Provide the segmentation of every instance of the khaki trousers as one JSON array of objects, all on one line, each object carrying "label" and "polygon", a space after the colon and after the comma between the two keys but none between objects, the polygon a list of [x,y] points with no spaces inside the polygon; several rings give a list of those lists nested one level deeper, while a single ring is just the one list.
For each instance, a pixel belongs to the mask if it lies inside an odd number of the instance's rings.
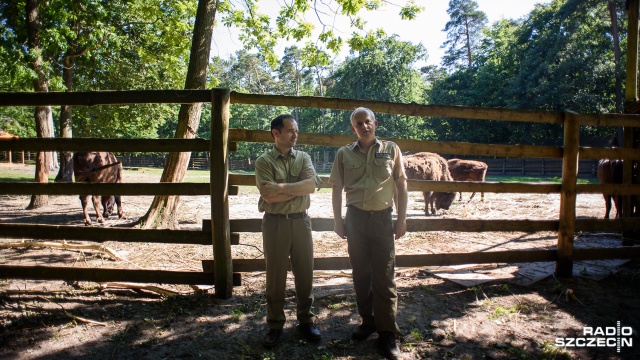
[{"label": "khaki trousers", "polygon": [[277,218],[264,215],[262,222],[263,244],[266,268],[267,323],[270,329],[282,329],[286,320],[284,309],[287,272],[290,264],[293,273],[297,303],[297,320],[301,323],[313,323],[316,316],[310,311],[314,300],[313,293],[313,247],[310,218],[306,215],[301,218],[291,219]]},{"label": "khaki trousers", "polygon": [[348,251],[351,264],[358,312],[362,316],[362,324],[375,326],[378,332],[387,332],[400,333],[396,320],[397,314],[397,291],[394,279],[395,261],[395,251],[394,234],[391,209],[378,211],[365,211],[349,205],[345,219],[345,228],[348,244]]}]

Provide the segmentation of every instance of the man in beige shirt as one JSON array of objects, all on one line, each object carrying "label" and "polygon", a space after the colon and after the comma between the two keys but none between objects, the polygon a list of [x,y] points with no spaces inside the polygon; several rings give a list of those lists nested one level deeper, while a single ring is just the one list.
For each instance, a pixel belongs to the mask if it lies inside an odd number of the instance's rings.
[{"label": "man in beige shirt", "polygon": [[[394,240],[403,236],[406,232],[407,186],[401,151],[394,142],[378,140],[375,134],[378,123],[372,111],[366,108],[358,108],[351,114],[351,130],[359,136],[357,142],[341,147],[337,152],[329,181],[333,188],[332,201],[336,234],[347,239],[358,312],[362,318],[362,324],[351,334],[354,340],[364,340],[377,331],[379,335],[378,342],[385,357],[396,360],[400,354],[395,337],[400,333],[396,320],[397,314],[397,291],[394,279],[395,263],[395,247]],[[394,191],[398,194],[397,220],[394,227],[392,219],[392,210]],[[342,220],[342,191],[346,192],[347,216]]]},{"label": "man in beige shirt", "polygon": [[320,340],[321,334],[314,324],[315,316],[311,311],[313,300],[313,250],[311,221],[306,212],[310,205],[310,195],[321,182],[307,153],[293,149],[296,143],[298,134],[298,124],[291,115],[284,114],[275,118],[271,124],[271,133],[275,141],[274,147],[256,159],[255,169],[256,183],[260,191],[259,210],[265,213],[262,222],[263,244],[266,266],[267,323],[269,328],[263,343],[267,347],[273,347],[279,342],[286,319],[284,309],[287,272],[290,262],[294,277],[297,306],[297,318],[302,335],[309,340]]}]

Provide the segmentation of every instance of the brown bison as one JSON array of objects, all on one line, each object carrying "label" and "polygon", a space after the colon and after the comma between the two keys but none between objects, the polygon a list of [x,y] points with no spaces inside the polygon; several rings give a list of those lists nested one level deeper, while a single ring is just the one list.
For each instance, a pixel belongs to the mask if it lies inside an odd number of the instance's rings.
[{"label": "brown bison", "polygon": [[[454,181],[449,171],[446,160],[435,153],[421,152],[419,153],[404,156],[404,163],[407,179],[420,180],[449,181]],[[425,191],[423,193],[425,205],[425,214],[429,216],[429,205],[431,208],[431,214],[435,215],[437,210],[442,209],[448,210],[455,198],[455,193]]]},{"label": "brown bison", "polygon": [[[480,161],[456,159],[451,159],[447,161],[451,175],[455,181],[471,181],[484,182],[488,166],[486,163]],[[481,200],[484,201],[484,192],[481,192]],[[475,193],[474,191],[470,197],[469,202],[474,197]],[[459,200],[462,201],[462,194],[460,191]]]},{"label": "brown bison", "polygon": [[[75,182],[106,183],[122,183],[122,166],[113,153],[109,152],[76,152],[73,156],[73,165]],[[114,209],[114,205],[117,205],[119,218],[123,218],[124,214],[121,203],[121,195],[93,195],[92,198],[93,205],[96,212],[98,223],[104,223],[104,217],[109,217],[112,213]],[[82,205],[85,224],[90,225],[92,224],[89,216],[87,207],[89,195],[80,195],[79,197]],[[103,208],[103,213],[100,215],[100,203]]]},{"label": "brown bison", "polygon": [[[601,184],[623,184],[623,160],[615,160],[603,159],[598,162],[597,177]],[[613,201],[616,208],[616,213],[615,218],[619,218],[622,213],[622,195],[616,195],[606,194],[602,193],[605,200],[605,219],[609,219],[611,207],[611,200],[613,197]],[[632,198],[632,216],[638,216],[638,210],[640,200],[640,196],[634,195]],[[632,171],[633,183],[637,183],[640,175],[640,170],[638,163],[634,163]]]}]

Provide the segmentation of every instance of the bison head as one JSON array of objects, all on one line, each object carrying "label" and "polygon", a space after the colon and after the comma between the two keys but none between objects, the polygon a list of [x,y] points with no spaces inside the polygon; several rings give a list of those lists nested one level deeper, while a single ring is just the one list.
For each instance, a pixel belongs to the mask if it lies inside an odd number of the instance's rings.
[{"label": "bison head", "polygon": [[115,197],[113,196],[102,196],[101,203],[102,201],[103,211],[103,217],[107,218],[113,213],[115,202]]},{"label": "bison head", "polygon": [[437,210],[441,209],[448,210],[452,204],[455,199],[456,194],[454,193],[436,193],[436,198],[435,205]]}]

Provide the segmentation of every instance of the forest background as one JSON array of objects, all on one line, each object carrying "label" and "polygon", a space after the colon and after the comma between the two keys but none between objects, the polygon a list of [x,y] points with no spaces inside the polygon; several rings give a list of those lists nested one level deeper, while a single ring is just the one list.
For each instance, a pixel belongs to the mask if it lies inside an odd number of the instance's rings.
[{"label": "forest background", "polygon": [[[351,15],[354,31],[350,39],[343,39],[329,26],[315,39],[308,39],[310,24],[298,21],[293,9],[275,22],[252,11],[256,2],[217,1],[216,26],[242,25],[241,40],[246,47],[227,59],[212,57],[208,65],[207,88],[222,87],[245,93],[330,97],[439,105],[452,105],[592,113],[622,112],[623,104],[627,17],[624,0],[554,0],[547,4],[539,4],[528,14],[518,19],[502,19],[489,25],[486,15],[474,0],[450,0],[447,12],[450,18],[443,30],[447,35],[441,64],[419,66],[429,55],[423,45],[404,41],[388,29],[364,32],[361,22],[366,20],[366,10],[385,5],[379,1],[372,1],[349,13],[348,5],[356,2],[336,0],[336,10]],[[25,1],[3,2],[0,6],[0,91],[33,91],[33,78],[46,76],[49,91],[73,91],[180,89],[184,87],[196,10],[195,1],[165,0],[47,2],[39,8],[40,48],[36,54],[26,46],[29,31],[23,12]],[[422,140],[506,144],[561,145],[563,133],[561,125],[489,121],[379,114],[379,136]],[[174,138],[180,105],[81,106],[73,109],[73,137],[110,138]],[[230,127],[267,130],[272,117],[285,111],[298,117],[300,132],[350,134],[348,112],[325,109],[291,108],[257,105],[232,105]],[[0,107],[0,129],[22,137],[36,137],[36,124],[32,107]],[[254,158],[269,145],[241,143],[232,158]],[[611,136],[617,129],[580,127],[583,139]],[[205,104],[197,136],[206,139],[210,134],[210,104]],[[411,1],[397,8],[402,16],[410,19],[425,8]],[[272,49],[279,38],[301,39],[278,57]],[[57,136],[60,132],[62,108],[53,108],[51,119]],[[350,55],[338,62],[335,56],[343,46],[348,46]],[[36,73],[32,65],[35,56],[42,58],[42,73]],[[309,152],[327,152],[321,147],[302,147]],[[420,24],[408,23],[419,31]]]}]

